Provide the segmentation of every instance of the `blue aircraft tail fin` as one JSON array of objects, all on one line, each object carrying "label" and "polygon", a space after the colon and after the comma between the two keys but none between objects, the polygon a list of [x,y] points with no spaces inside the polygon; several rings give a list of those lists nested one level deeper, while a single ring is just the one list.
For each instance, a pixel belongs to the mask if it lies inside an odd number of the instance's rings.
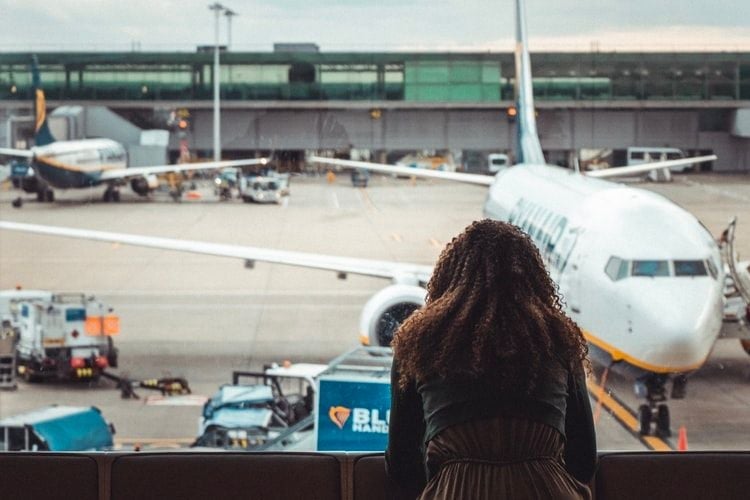
[{"label": "blue aircraft tail fin", "polygon": [[527,30],[526,24],[525,5],[523,0],[516,0],[516,36],[515,59],[515,87],[517,118],[517,140],[516,163],[546,164],[538,135],[536,123],[530,60],[528,49]]},{"label": "blue aircraft tail fin", "polygon": [[35,146],[43,146],[55,142],[55,140],[48,126],[46,110],[46,100],[44,92],[41,88],[41,81],[37,57],[33,55],[31,68],[32,74],[32,87],[35,122]]}]

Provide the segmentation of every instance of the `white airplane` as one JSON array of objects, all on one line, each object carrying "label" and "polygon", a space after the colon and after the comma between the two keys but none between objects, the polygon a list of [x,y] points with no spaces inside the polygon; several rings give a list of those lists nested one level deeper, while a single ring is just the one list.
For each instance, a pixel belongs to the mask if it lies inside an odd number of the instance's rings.
[{"label": "white airplane", "polygon": [[[596,357],[637,380],[648,403],[640,406],[641,433],[648,434],[655,420],[657,434],[669,435],[670,427],[666,385],[674,378],[672,397],[684,397],[686,374],[700,367],[708,357],[722,324],[724,270],[716,241],[696,218],[667,199],[656,194],[595,178],[627,175],[689,163],[714,160],[715,156],[682,159],[582,174],[546,164],[536,130],[523,2],[517,0],[516,88],[518,117],[518,166],[503,169],[494,176],[417,169],[316,157],[315,162],[463,182],[490,187],[484,207],[485,216],[515,224],[529,233],[541,251],[564,298],[568,314],[582,327]],[[112,242],[243,259],[250,268],[258,261],[335,271],[341,278],[350,273],[389,279],[392,283],[371,297],[364,306],[360,320],[360,341],[370,345],[388,345],[398,325],[425,302],[425,285],[433,270],[427,266],[221,244],[0,221],[0,229]]]},{"label": "white airplane", "polygon": [[[267,158],[185,164],[127,167],[127,154],[122,144],[109,139],[89,139],[66,141],[56,141],[48,127],[44,92],[40,87],[39,71],[34,57],[32,65],[32,78],[34,90],[35,134],[35,146],[29,150],[0,148],[0,156],[20,157],[28,160],[35,174],[25,178],[23,188],[28,192],[36,192],[38,201],[54,201],[54,192],[52,188],[63,189],[87,188],[104,184],[108,185],[103,198],[105,202],[120,200],[119,188],[129,182],[132,190],[144,197],[159,187],[158,174],[254,165],[266,165]],[[23,201],[18,197],[13,206],[20,207]],[[172,193],[177,200],[179,193]]]}]

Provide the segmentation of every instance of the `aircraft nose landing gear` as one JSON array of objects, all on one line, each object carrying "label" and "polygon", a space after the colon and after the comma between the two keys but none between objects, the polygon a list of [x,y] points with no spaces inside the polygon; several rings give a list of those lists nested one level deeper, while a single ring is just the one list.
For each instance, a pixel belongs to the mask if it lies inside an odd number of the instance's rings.
[{"label": "aircraft nose landing gear", "polygon": [[[655,435],[662,438],[671,437],[670,418],[669,407],[663,402],[667,400],[665,385],[669,377],[661,374],[652,374],[636,380],[636,394],[640,396],[645,396],[647,400],[647,404],[640,405],[638,409],[638,415],[640,427],[639,431],[641,435],[651,435],[651,424],[655,423]],[[681,382],[682,391],[684,391],[684,382]]]}]

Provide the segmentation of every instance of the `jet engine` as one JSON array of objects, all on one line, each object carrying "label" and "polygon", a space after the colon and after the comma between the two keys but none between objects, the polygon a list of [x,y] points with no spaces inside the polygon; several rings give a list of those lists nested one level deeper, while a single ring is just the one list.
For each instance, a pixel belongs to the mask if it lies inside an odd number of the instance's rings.
[{"label": "jet engine", "polygon": [[370,298],[364,307],[360,317],[360,340],[363,344],[373,346],[389,346],[397,329],[406,318],[417,309],[425,304],[426,289],[416,286],[398,284],[389,286],[380,291]]},{"label": "jet engine", "polygon": [[156,175],[150,174],[145,176],[133,178],[130,183],[131,189],[136,193],[141,196],[145,196],[155,189],[159,187],[159,181]]}]

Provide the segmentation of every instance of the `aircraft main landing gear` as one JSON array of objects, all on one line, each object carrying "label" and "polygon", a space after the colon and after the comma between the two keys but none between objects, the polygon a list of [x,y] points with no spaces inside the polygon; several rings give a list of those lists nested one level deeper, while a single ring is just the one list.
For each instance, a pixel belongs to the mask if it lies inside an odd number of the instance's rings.
[{"label": "aircraft main landing gear", "polygon": [[[670,418],[669,407],[664,403],[667,399],[665,385],[668,379],[668,375],[656,374],[651,374],[636,381],[636,394],[642,394],[645,390],[645,395],[647,400],[647,404],[640,405],[638,409],[639,431],[641,435],[650,435],[652,422],[655,424],[655,435],[662,438],[671,437]],[[682,381],[681,389],[684,394],[684,381]]]},{"label": "aircraft main landing gear", "polygon": [[118,187],[108,186],[105,191],[103,195],[103,202],[120,202],[120,193]]},{"label": "aircraft main landing gear", "polygon": [[36,193],[38,202],[54,202],[54,191],[49,188],[41,188]]}]

